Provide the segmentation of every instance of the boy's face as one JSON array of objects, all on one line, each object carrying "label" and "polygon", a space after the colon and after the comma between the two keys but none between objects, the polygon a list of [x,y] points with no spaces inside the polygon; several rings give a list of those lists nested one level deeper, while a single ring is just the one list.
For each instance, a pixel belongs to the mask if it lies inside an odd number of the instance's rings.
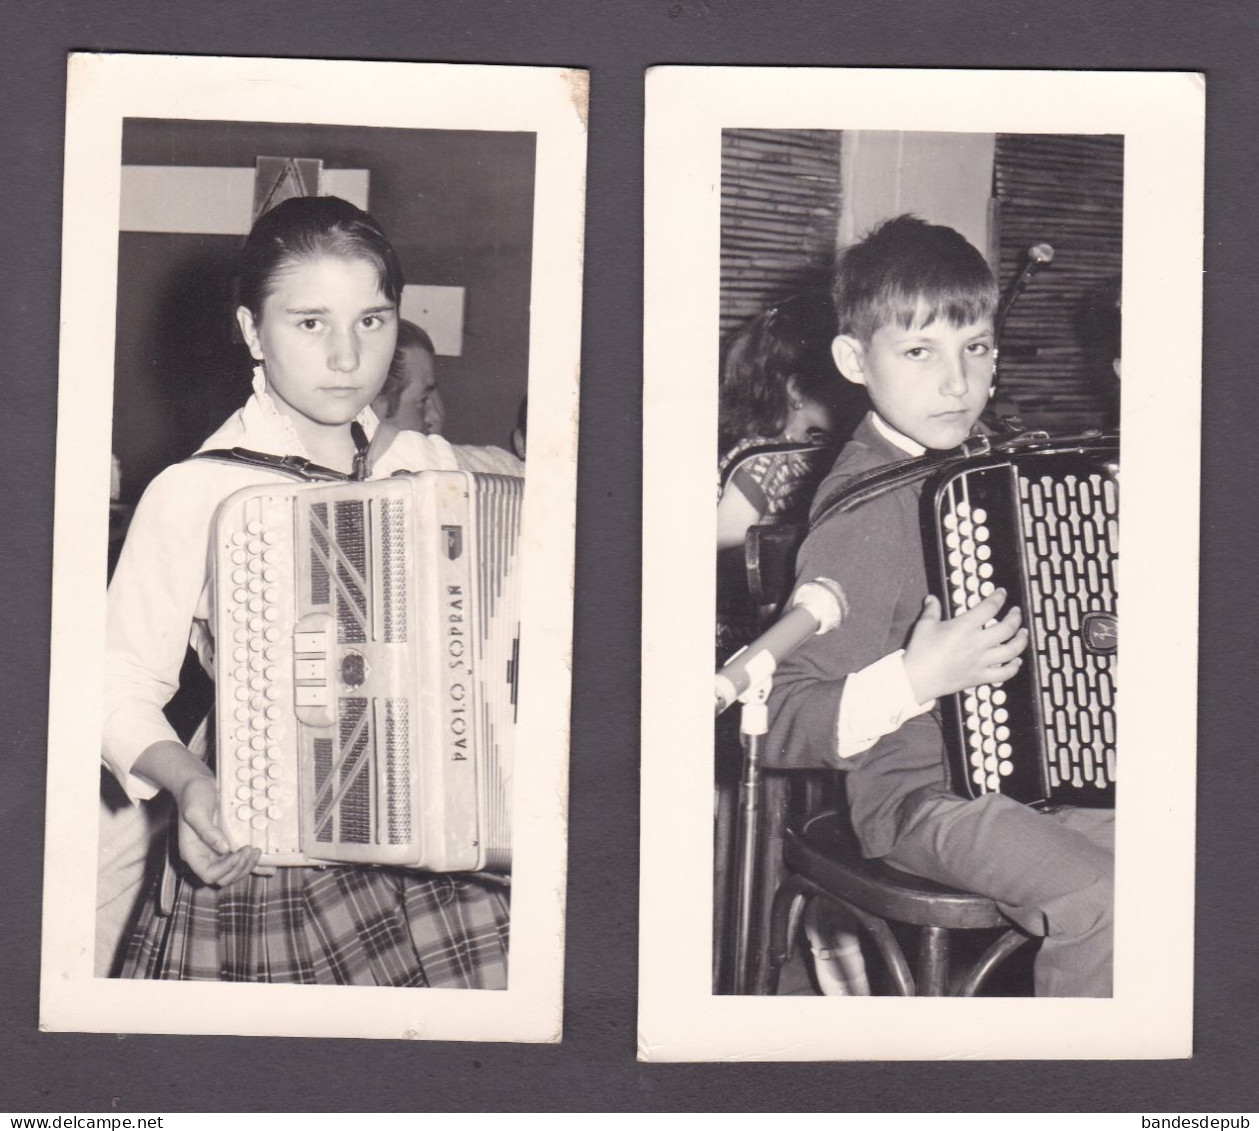
[{"label": "boy's face", "polygon": [[893,322],[878,328],[867,345],[848,335],[837,336],[832,347],[837,366],[848,380],[866,387],[875,408],[886,421],[904,435],[930,449],[944,450],[959,445],[969,434],[988,401],[992,387],[994,360],[993,328],[991,319],[959,327],[940,319],[908,330]]},{"label": "boy's face", "polygon": [[[444,407],[436,379],[433,355],[419,345],[411,345],[402,348],[406,385],[399,396],[395,413],[388,418],[399,428],[417,431],[427,434],[441,434],[444,427]],[[385,417],[387,406],[383,397],[376,401],[377,413]]]}]

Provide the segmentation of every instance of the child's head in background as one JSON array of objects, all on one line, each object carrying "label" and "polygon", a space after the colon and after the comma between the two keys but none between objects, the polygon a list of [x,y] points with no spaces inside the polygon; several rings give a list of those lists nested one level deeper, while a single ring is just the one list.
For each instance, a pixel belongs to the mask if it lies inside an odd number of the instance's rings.
[{"label": "child's head in background", "polygon": [[399,322],[396,352],[384,386],[373,405],[377,415],[399,427],[428,434],[443,434],[445,421],[444,406],[435,375],[436,352],[431,337],[424,329],[405,319]]},{"label": "child's head in background", "polygon": [[785,300],[741,326],[726,342],[720,397],[720,431],[724,447],[751,436],[804,443],[828,440],[836,427],[836,408],[839,390],[829,352],[833,313],[824,294],[803,294]]}]

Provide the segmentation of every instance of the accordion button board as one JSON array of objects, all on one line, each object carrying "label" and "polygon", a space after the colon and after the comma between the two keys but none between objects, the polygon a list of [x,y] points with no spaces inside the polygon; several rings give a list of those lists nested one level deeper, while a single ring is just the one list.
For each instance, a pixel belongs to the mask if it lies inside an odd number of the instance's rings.
[{"label": "accordion button board", "polygon": [[452,472],[426,472],[361,483],[268,485],[237,492],[219,507],[214,538],[218,768],[222,820],[233,843],[260,847],[264,863],[276,865],[379,864],[442,872],[510,869],[510,796],[518,677],[520,602],[516,557],[524,481],[513,477]]},{"label": "accordion button board", "polygon": [[1117,773],[1115,715],[1117,662],[1118,492],[1118,445],[1113,439],[1102,439],[979,456],[960,466],[954,465],[926,484],[923,501],[929,580],[948,617],[957,617],[999,587],[1007,591],[1006,609],[1019,606],[1031,638],[1019,672],[1001,685],[981,685],[944,699],[941,705],[950,780],[956,792],[971,798],[998,791],[1024,803],[1113,807]]}]

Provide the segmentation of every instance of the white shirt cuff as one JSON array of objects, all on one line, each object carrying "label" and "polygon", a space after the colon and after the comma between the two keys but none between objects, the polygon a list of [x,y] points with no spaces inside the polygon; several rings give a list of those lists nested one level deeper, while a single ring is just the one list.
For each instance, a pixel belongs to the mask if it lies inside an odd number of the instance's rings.
[{"label": "white shirt cuff", "polygon": [[894,732],[908,720],[929,711],[934,705],[934,699],[922,705],[917,702],[904,667],[904,649],[888,655],[847,677],[840,704],[837,729],[837,753],[840,758],[850,758],[870,748],[883,737]]}]

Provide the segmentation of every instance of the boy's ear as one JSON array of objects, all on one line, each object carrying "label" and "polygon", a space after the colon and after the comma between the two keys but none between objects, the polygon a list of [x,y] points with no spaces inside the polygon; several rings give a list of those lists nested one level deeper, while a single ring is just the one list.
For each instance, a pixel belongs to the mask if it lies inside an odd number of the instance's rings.
[{"label": "boy's ear", "polygon": [[863,349],[859,340],[849,335],[839,335],[832,341],[832,357],[839,372],[852,383],[865,386],[866,382],[863,361]]},{"label": "boy's ear", "polygon": [[239,328],[253,358],[258,361],[264,360],[259,335],[253,314],[246,306],[240,305],[236,312],[236,316]]}]

